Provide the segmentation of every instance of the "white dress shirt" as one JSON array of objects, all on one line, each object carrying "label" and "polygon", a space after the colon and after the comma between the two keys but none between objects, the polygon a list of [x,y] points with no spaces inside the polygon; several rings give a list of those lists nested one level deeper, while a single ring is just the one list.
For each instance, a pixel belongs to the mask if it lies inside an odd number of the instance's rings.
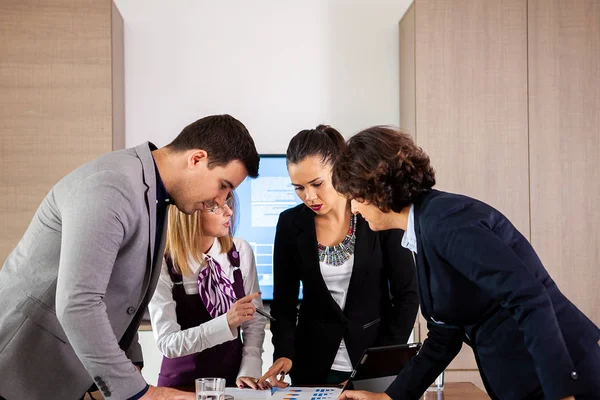
[{"label": "white dress shirt", "polygon": [[[354,262],[354,253],[346,262],[339,266],[333,266],[320,261],[320,270],[327,287],[332,297],[342,310],[344,309],[346,300]],[[351,372],[353,368],[345,343],[343,338],[331,368],[332,370],[346,372]]]},{"label": "white dress shirt", "polygon": [[409,211],[407,224],[407,228],[404,233],[401,243],[402,247],[406,248],[410,250],[414,253],[413,256],[417,253],[417,240],[415,231],[414,218],[414,204],[411,204]]},{"label": "white dress shirt", "polygon": [[[154,335],[158,348],[166,357],[173,358],[193,354],[237,338],[238,333],[237,329],[230,329],[227,320],[226,314],[221,315],[196,327],[183,330],[177,322],[176,311],[176,303],[173,298],[172,292],[173,284],[166,264],[163,260],[162,270],[155,293],[148,306]],[[257,378],[262,377],[262,347],[265,335],[266,319],[257,313],[253,319],[242,324],[243,340],[243,354],[238,377],[247,376]],[[240,257],[240,267],[246,295],[260,291],[253,250],[250,245],[243,239],[234,238],[234,242]],[[224,273],[233,284],[234,281],[233,273],[234,269],[230,262],[226,253],[222,253],[219,241],[216,238],[208,254],[218,262]],[[199,295],[198,276],[202,268],[200,264],[191,259],[190,264],[193,275],[189,276],[183,276],[183,285],[187,295]],[[263,308],[262,300],[260,298],[253,300],[254,307]]]}]

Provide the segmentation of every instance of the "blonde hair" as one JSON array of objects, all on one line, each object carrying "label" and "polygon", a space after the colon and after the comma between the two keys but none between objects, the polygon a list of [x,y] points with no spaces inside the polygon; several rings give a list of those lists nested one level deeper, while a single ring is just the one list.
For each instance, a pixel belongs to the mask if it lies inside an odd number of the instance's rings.
[{"label": "blonde hair", "polygon": [[[171,258],[175,271],[184,275],[189,276],[193,274],[189,264],[192,259],[204,266],[204,253],[200,247],[203,234],[201,221],[202,221],[201,211],[198,211],[191,215],[186,215],[172,205],[168,211],[168,223],[166,237],[165,256]],[[228,235],[218,238],[221,248],[221,253],[225,253],[231,250],[233,246],[232,232],[233,224],[230,229]]]}]

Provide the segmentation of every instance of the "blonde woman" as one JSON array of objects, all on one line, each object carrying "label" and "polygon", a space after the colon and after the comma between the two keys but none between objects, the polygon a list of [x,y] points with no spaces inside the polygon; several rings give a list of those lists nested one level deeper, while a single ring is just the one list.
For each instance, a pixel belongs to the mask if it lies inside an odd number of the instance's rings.
[{"label": "blonde woman", "polygon": [[261,375],[262,363],[261,356],[266,321],[262,316],[254,316],[256,308],[262,306],[254,257],[251,247],[246,241],[232,237],[232,222],[234,198],[230,196],[225,204],[187,215],[173,207],[169,209],[167,238],[163,265],[156,291],[149,305],[150,317],[157,346],[164,355],[157,386],[193,386],[195,378],[213,376],[226,378],[227,384],[258,389],[256,382]]}]

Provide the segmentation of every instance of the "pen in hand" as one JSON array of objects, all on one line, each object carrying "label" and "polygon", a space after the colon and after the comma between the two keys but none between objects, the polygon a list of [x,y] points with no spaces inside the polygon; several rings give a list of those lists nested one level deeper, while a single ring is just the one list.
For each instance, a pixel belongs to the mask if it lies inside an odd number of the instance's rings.
[{"label": "pen in hand", "polygon": [[271,321],[276,321],[275,318],[274,318],[266,312],[261,309],[257,308],[256,307],[256,312],[261,315],[265,317]]},{"label": "pen in hand", "polygon": [[[259,296],[262,292],[257,292],[250,295],[248,295],[240,299],[236,300],[236,305],[239,301],[243,300],[248,303],[254,298],[255,298],[258,293]],[[277,321],[273,317],[263,310],[255,307],[255,311],[259,314],[265,317],[271,321]]]}]

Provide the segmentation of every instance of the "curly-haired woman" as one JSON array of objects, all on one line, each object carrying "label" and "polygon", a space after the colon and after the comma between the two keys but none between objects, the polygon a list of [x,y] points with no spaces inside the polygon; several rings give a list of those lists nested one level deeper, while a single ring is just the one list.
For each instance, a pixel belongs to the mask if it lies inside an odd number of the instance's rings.
[{"label": "curly-haired woman", "polygon": [[350,198],[353,212],[362,215],[374,231],[397,228],[406,230],[401,244],[415,254],[421,311],[428,322],[429,332],[421,350],[401,372],[385,393],[376,394],[357,391],[343,392],[341,399],[417,399],[454,358],[465,343],[473,349],[485,387],[492,399],[598,399],[600,395],[600,330],[563,295],[544,267],[530,244],[505,216],[491,206],[469,197],[433,190],[435,175],[428,157],[408,135],[388,127],[377,126],[364,130],[350,139],[344,152],[334,167],[332,180],[336,190]]}]

